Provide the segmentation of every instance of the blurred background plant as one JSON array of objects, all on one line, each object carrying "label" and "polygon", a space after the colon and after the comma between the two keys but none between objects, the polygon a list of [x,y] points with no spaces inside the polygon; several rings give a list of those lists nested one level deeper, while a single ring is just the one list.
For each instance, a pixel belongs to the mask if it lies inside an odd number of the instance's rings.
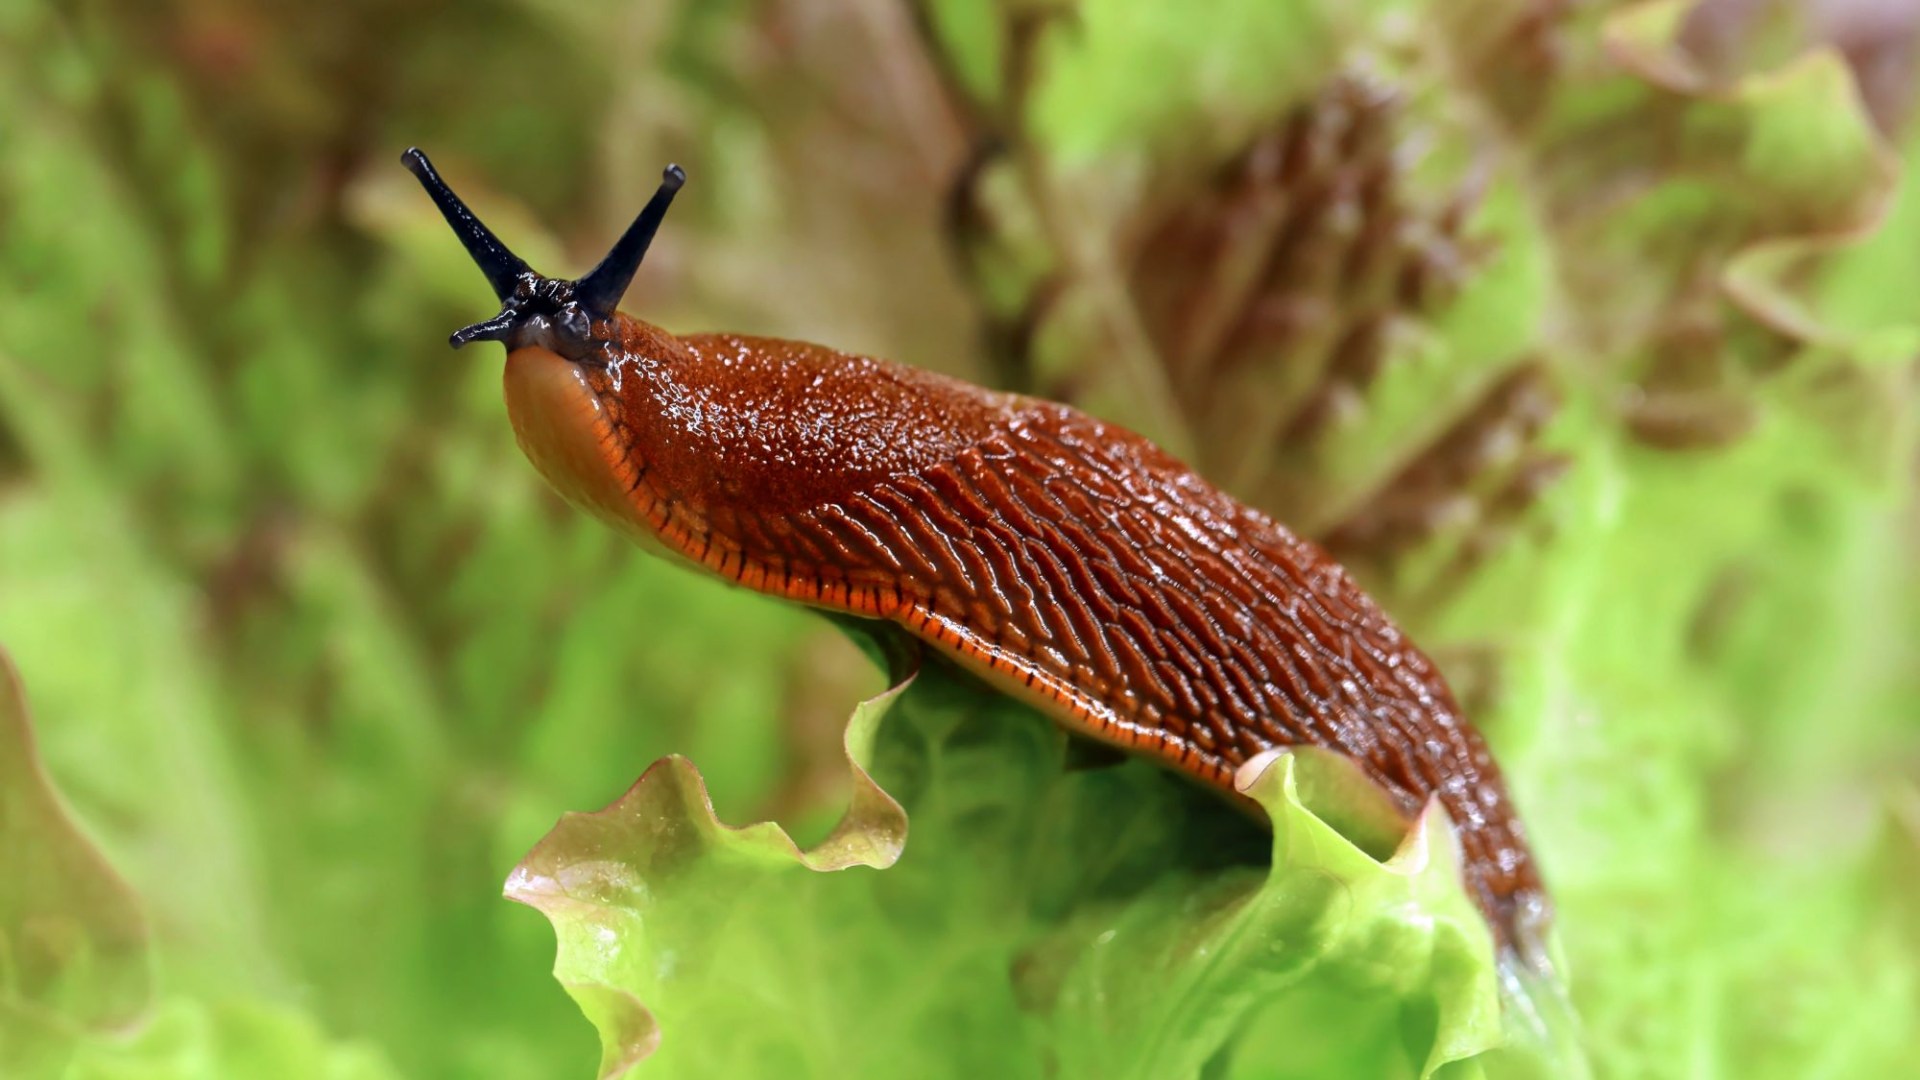
[{"label": "blurred background plant", "polygon": [[[722,818],[822,827],[845,799],[838,726],[878,679],[850,647],[807,616],[657,564],[556,502],[512,445],[492,357],[445,352],[444,334],[488,309],[479,279],[395,158],[415,143],[534,265],[564,274],[589,266],[672,159],[693,177],[627,306],[672,330],[723,328],[808,338],[1075,402],[1155,436],[1241,495],[1328,544],[1442,662],[1505,761],[1552,884],[1589,1050],[1602,1074],[1890,1075],[1919,1054],[1920,612],[1913,405],[1920,231],[1913,4],[1868,0],[1582,3],[1548,0],[1164,4],[1143,0],[781,0],[440,4],[0,0],[0,633],[32,700],[44,788],[20,710],[0,704],[0,1060],[85,1076],[587,1075],[595,1039],[554,979],[552,930],[495,889],[562,810],[601,807],[668,751],[700,763]],[[127,887],[63,823],[54,788]]]}]

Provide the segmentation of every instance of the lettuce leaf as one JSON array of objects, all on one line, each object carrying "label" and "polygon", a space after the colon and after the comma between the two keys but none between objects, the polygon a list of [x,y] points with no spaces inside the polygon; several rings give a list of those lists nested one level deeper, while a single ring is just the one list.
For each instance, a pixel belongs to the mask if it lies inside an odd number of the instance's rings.
[{"label": "lettuce leaf", "polygon": [[[1239,783],[1277,823],[1270,837],[1230,806],[1138,762],[1097,772],[1064,769],[1061,736],[1043,719],[934,669],[897,684],[855,711],[845,734],[853,799],[839,827],[808,849],[770,822],[732,829],[717,821],[697,770],[681,757],[659,761],[619,800],[597,813],[567,815],[513,872],[507,894],[547,914],[561,943],[554,971],[601,1033],[603,1077],[635,1075],[844,1075],[1138,1077],[1312,1075],[1273,1071],[1289,1041],[1353,1057],[1352,1066],[1381,1075],[1431,1076],[1503,1043],[1499,983],[1488,931],[1460,884],[1456,849],[1444,814],[1434,805],[1403,840],[1376,858],[1329,825],[1308,801],[1327,809],[1370,797],[1340,760],[1310,752],[1266,755],[1245,767]],[[1317,1005],[1328,993],[1365,1004],[1332,1026]]]}]

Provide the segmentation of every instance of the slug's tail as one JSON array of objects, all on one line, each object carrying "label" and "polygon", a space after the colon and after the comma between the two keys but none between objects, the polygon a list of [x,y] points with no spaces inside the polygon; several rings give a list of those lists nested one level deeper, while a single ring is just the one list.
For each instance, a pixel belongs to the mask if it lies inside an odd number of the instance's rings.
[{"label": "slug's tail", "polygon": [[1487,918],[1496,949],[1495,971],[1500,993],[1506,1047],[1495,1054],[1502,1060],[1501,1075],[1577,1080],[1591,1077],[1577,1015],[1562,974],[1564,968],[1554,935],[1552,906],[1532,859],[1517,819],[1483,814],[1477,827],[1456,832],[1462,848],[1464,882]]},{"label": "slug's tail", "polygon": [[1544,935],[1545,922],[1543,917],[1531,926],[1520,919],[1519,941],[1501,945],[1496,962],[1507,1047],[1495,1054],[1513,1067],[1501,1069],[1503,1075],[1535,1076],[1557,1080],[1587,1080],[1593,1075],[1584,1051],[1579,1020],[1551,947]]}]

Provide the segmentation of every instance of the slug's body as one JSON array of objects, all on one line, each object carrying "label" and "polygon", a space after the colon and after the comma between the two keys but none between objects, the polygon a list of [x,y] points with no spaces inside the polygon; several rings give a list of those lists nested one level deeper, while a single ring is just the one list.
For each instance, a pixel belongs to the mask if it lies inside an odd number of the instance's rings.
[{"label": "slug's body", "polygon": [[[1533,953],[1546,897],[1496,766],[1432,664],[1322,550],[1215,488],[1146,440],[1062,405],[989,390],[914,369],[800,343],[722,335],[676,336],[623,314],[601,299],[607,262],[577,283],[541,278],[520,264],[489,274],[507,307],[497,319],[457,334],[507,343],[506,400],[521,446],[564,495],[652,548],[744,586],[830,610],[893,622],[994,684],[1035,704],[1070,731],[1158,759],[1232,795],[1235,768],[1266,749],[1306,744],[1348,755],[1408,819],[1434,797],[1457,825],[1468,885],[1503,947]],[[411,151],[409,161],[483,265],[505,252]],[[673,173],[633,229],[650,237],[678,180]]]}]

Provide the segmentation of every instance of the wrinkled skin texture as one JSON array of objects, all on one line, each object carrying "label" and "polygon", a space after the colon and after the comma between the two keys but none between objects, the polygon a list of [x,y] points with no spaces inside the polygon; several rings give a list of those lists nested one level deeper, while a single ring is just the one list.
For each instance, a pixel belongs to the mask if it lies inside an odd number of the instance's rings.
[{"label": "wrinkled skin texture", "polygon": [[1311,744],[1349,755],[1390,797],[1405,821],[1436,797],[1457,825],[1469,886],[1503,948],[1534,954],[1547,917],[1544,891],[1496,765],[1432,664],[1322,550],[1212,486],[1146,440],[1065,406],[984,389],[907,367],[800,343],[724,335],[675,336],[623,315],[594,321],[589,340],[565,339],[545,329],[509,340],[507,403],[523,448],[561,493],[662,553],[758,591],[898,625],[1000,688],[1035,704],[1070,731],[1153,757],[1235,797],[1234,769],[1266,748]]}]

